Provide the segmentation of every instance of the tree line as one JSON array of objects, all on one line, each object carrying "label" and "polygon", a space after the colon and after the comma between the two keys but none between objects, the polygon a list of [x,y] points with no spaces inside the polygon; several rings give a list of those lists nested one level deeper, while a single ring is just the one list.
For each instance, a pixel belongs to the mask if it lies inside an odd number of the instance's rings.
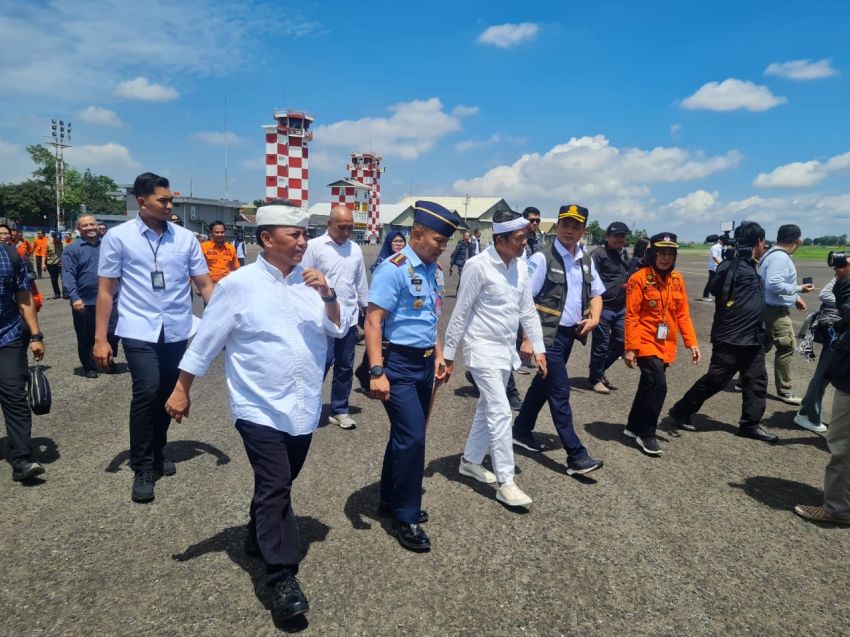
[{"label": "tree line", "polygon": [[[21,225],[56,228],[56,161],[54,155],[46,146],[32,145],[26,149],[35,165],[31,177],[20,182],[0,184],[0,216]],[[81,172],[64,162],[64,192],[61,205],[67,224],[83,212],[109,214],[122,214],[125,210],[124,198],[117,198],[110,194],[119,190],[118,185],[108,176],[94,174],[89,168]]]}]

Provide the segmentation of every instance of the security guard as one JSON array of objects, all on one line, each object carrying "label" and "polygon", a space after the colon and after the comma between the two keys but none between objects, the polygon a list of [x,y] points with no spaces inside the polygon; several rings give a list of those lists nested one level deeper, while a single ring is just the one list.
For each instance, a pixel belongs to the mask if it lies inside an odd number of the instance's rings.
[{"label": "security guard", "polygon": [[[439,383],[447,380],[441,347],[437,339],[436,328],[441,309],[444,286],[443,272],[436,261],[446,248],[448,240],[462,222],[458,215],[433,202],[418,200],[415,204],[414,220],[408,244],[399,253],[381,263],[372,277],[365,327],[366,347],[371,369],[370,391],[372,396],[383,401],[390,421],[390,437],[385,452],[381,477],[379,514],[394,517],[393,533],[403,547],[413,551],[430,551],[430,541],[420,525],[428,520],[427,513],[421,509],[421,500],[425,445],[425,427],[435,379]],[[382,354],[382,343],[386,340],[386,351]]]}]

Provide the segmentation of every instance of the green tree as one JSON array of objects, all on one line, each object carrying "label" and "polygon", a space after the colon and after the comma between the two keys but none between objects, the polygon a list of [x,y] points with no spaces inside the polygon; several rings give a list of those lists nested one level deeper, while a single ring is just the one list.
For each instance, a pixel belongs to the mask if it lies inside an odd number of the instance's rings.
[{"label": "green tree", "polygon": [[0,184],[0,216],[25,225],[48,225],[55,224],[55,206],[54,191],[36,179],[29,179],[17,184]]},{"label": "green tree", "polygon": [[803,241],[802,245],[806,246],[810,246],[813,245],[813,242],[811,238],[806,237]]},{"label": "green tree", "polygon": [[602,241],[605,235],[605,231],[601,226],[597,220],[593,220],[587,224],[586,228],[584,241],[588,245],[594,245]]}]

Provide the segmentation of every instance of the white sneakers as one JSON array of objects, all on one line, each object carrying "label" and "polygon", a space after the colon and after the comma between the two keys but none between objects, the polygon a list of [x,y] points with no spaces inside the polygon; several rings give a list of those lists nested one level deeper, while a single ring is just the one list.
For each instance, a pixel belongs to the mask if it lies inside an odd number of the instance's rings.
[{"label": "white sneakers", "polygon": [[459,468],[459,473],[464,476],[471,477],[485,484],[493,484],[497,482],[497,478],[495,474],[486,469],[481,465],[467,462],[462,459],[461,460]]},{"label": "white sneakers", "polygon": [[[532,504],[532,499],[520,489],[512,482],[499,485],[496,494],[496,499],[506,505],[512,507],[527,507]],[[497,479],[496,475],[485,468],[481,465],[467,462],[462,459],[459,466],[459,474],[466,476],[471,477],[485,484],[497,484]]]},{"label": "white sneakers", "polygon": [[505,483],[499,487],[496,493],[496,499],[508,506],[517,507],[527,507],[532,504],[532,499],[526,494],[514,483]]},{"label": "white sneakers", "polygon": [[339,414],[328,417],[328,423],[337,425],[343,429],[354,429],[356,426],[356,422],[351,418],[349,414]]},{"label": "white sneakers", "polygon": [[822,424],[817,424],[813,422],[805,415],[798,412],[794,418],[794,423],[804,429],[817,433],[824,433],[827,431],[827,427]]}]

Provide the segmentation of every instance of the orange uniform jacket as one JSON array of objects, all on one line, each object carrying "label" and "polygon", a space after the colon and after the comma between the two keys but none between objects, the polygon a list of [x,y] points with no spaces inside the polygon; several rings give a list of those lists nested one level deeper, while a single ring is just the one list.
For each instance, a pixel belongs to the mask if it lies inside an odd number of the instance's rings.
[{"label": "orange uniform jacket", "polygon": [[33,241],[34,249],[34,255],[44,257],[47,255],[48,248],[47,243],[48,239],[46,236],[40,238],[36,237]]},{"label": "orange uniform jacket", "polygon": [[[655,356],[667,363],[672,363],[676,357],[678,333],[681,331],[685,346],[689,348],[697,345],[697,339],[689,311],[688,299],[684,279],[676,270],[672,271],[664,281],[650,266],[637,270],[628,280],[626,292],[625,339],[625,350],[635,350],[638,357]],[[668,333],[665,341],[656,339],[658,325],[663,322],[668,324]]]},{"label": "orange uniform jacket", "polygon": [[236,250],[232,244],[225,242],[219,250],[214,241],[209,240],[201,243],[201,248],[207,263],[210,277],[214,283],[219,281],[233,271],[239,269],[239,263],[236,254]]},{"label": "orange uniform jacket", "polygon": [[22,259],[28,259],[32,254],[32,246],[26,239],[22,239],[17,245],[16,248]]}]

